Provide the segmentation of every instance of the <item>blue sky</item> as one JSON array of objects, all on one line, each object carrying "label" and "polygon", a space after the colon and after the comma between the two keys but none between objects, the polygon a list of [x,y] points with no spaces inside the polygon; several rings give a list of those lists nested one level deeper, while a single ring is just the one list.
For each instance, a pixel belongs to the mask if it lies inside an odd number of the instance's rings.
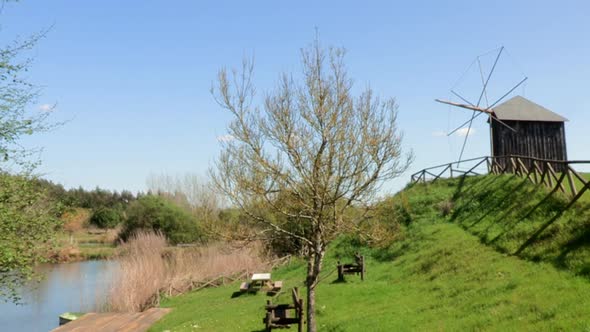
[{"label": "blue sky", "polygon": [[[405,133],[405,146],[414,150],[416,160],[407,176],[386,185],[384,191],[395,191],[406,183],[411,173],[425,167],[457,159],[462,138],[440,135],[467,119],[468,113],[435,103],[433,98],[449,98],[449,90],[477,55],[504,45],[507,51],[499,61],[498,76],[491,81],[491,91],[497,94],[508,90],[524,72],[529,78],[525,86],[516,92],[568,118],[566,128],[569,159],[590,159],[587,144],[590,119],[590,99],[588,95],[590,71],[590,4],[586,1],[410,1],[404,2],[382,1],[141,1],[23,1],[7,4],[0,16],[0,41],[4,44],[18,36],[25,36],[53,25],[48,35],[31,53],[35,60],[28,77],[32,82],[44,86],[42,97],[30,110],[36,110],[44,104],[58,103],[52,118],[71,121],[54,131],[28,138],[26,144],[44,147],[40,171],[48,178],[69,187],[143,190],[149,173],[204,173],[221,149],[216,137],[224,135],[229,118],[213,101],[209,90],[219,67],[238,65],[244,54],[254,54],[256,63],[255,81],[259,92],[271,88],[281,71],[299,71],[299,49],[312,41],[317,27],[323,44],[346,47],[349,71],[359,89],[369,85],[382,97],[395,96],[399,104],[399,124]],[[465,157],[489,155],[489,141],[485,121],[480,118],[474,125],[475,132],[469,140]],[[477,72],[471,72],[461,91],[474,101],[476,83],[467,83],[480,78]],[[493,63],[493,56],[482,57],[482,65]]]}]

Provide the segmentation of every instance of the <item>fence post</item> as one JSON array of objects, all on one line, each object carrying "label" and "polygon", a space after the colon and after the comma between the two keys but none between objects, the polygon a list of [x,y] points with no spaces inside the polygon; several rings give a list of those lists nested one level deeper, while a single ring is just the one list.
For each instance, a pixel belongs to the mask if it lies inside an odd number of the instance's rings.
[{"label": "fence post", "polygon": [[572,175],[568,166],[567,168],[566,166],[565,170],[567,173],[568,179],[570,186],[571,192],[574,197],[577,195],[577,191],[574,180],[573,181]]}]

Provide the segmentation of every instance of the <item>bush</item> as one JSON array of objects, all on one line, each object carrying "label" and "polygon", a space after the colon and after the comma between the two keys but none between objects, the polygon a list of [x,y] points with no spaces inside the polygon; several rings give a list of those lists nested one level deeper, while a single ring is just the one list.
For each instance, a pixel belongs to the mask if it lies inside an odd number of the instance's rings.
[{"label": "bush", "polygon": [[443,217],[445,217],[451,214],[452,211],[454,206],[453,202],[449,200],[443,200],[437,204],[437,207]]},{"label": "bush", "polygon": [[188,212],[169,201],[161,197],[152,195],[148,195],[142,197],[130,204],[127,210],[127,217],[120,238],[125,241],[135,232],[139,230],[152,230],[162,232],[172,244],[185,243],[203,242],[205,238],[201,229],[198,224],[197,220]]},{"label": "bush", "polygon": [[103,229],[116,227],[122,220],[122,215],[120,210],[109,208],[99,208],[95,210],[90,220],[90,223],[98,227]]},{"label": "bush", "polygon": [[45,191],[39,190],[31,178],[23,176],[16,176],[0,173],[0,301],[10,300],[17,303],[20,299],[21,287],[28,285],[31,279],[37,279],[38,275],[33,268],[35,264],[46,260],[45,255],[53,249],[54,239],[57,228],[61,226],[59,221],[55,217],[55,202],[49,198]]}]

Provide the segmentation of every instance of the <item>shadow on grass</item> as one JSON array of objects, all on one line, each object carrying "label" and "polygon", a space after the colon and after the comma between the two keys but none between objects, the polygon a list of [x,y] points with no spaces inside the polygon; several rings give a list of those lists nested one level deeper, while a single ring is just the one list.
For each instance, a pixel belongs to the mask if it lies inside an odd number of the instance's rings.
[{"label": "shadow on grass", "polygon": [[[488,209],[486,213],[477,220],[471,223],[468,227],[472,228],[478,224],[488,216],[492,213],[498,211],[498,212],[503,211],[500,217],[496,219],[496,222],[504,218],[514,211],[517,208],[521,207],[518,200],[513,200],[514,196],[520,195],[521,189],[526,188],[526,184],[527,180],[525,179],[513,188],[505,195],[501,199],[497,200],[496,204],[492,207]],[[502,209],[505,207],[509,207],[507,210]]]},{"label": "shadow on grass", "polygon": [[[526,249],[549,236],[545,235],[558,220],[562,219],[567,211],[576,208],[574,218],[583,218],[582,213],[590,209],[590,205],[573,205],[577,202],[571,199],[564,200],[558,193],[558,186],[549,191],[544,189],[543,183],[530,183],[529,178],[513,175],[508,176],[493,176],[477,181],[472,181],[464,177],[455,182],[456,187],[452,197],[457,207],[450,217],[450,221],[454,221],[477,236],[486,244],[496,245],[499,240],[514,232],[519,224],[530,221],[530,226],[524,227],[525,234],[520,235],[520,243],[516,243],[516,250],[511,250],[513,255],[521,256]],[[572,264],[567,262],[568,256],[572,253],[590,247],[590,231],[585,229],[565,234],[570,240],[561,247],[557,253],[558,257],[553,260],[554,265],[562,268]],[[380,260],[390,260],[404,254],[404,250],[389,248],[378,254]],[[581,264],[577,270],[579,274],[590,275],[590,264]],[[476,231],[476,226],[485,222],[484,227]],[[497,248],[504,250],[508,248]]]},{"label": "shadow on grass", "polygon": [[348,282],[344,279],[343,280],[336,278],[338,279],[333,280],[330,284],[344,284]]},{"label": "shadow on grass", "polygon": [[[549,203],[559,210],[559,205],[565,206],[567,203],[560,201],[560,199],[553,196],[556,193],[557,189],[557,188],[551,191],[541,200],[523,215],[518,217],[516,221],[505,227],[503,232],[499,234],[491,240],[486,243],[492,244],[512,230],[516,227],[516,225],[532,216],[533,213],[540,207]],[[496,222],[497,222],[501,219],[497,219]],[[516,203],[515,206],[519,206]],[[566,210],[564,210],[560,213],[562,213]],[[536,188],[539,186],[537,184]]]},{"label": "shadow on grass", "polygon": [[235,298],[242,296],[248,293],[245,292],[237,291],[233,293],[232,293],[231,297],[232,299]]},{"label": "shadow on grass", "polygon": [[[451,216],[450,220],[462,223],[474,217],[478,210],[473,211],[469,213],[468,210],[476,201],[480,201],[482,205],[487,206],[487,202],[495,205],[485,209],[487,211],[479,219],[472,223],[467,227],[473,227],[491,213],[495,211],[513,195],[515,190],[518,190],[527,183],[523,180],[512,190],[498,200],[493,197],[493,191],[478,192],[476,189],[470,196],[469,200],[461,204],[460,208],[455,210]],[[473,188],[477,187],[492,188],[492,184],[500,178],[500,176],[493,176],[491,181],[485,180],[485,182],[474,184]],[[514,179],[514,176],[510,176],[503,180],[500,185],[503,187]],[[463,197],[467,197],[467,194],[460,195],[456,194],[454,199],[458,200]],[[459,220],[459,215],[462,218]]]},{"label": "shadow on grass", "polygon": [[[564,245],[563,249],[559,256],[557,257],[556,262],[560,267],[567,267],[566,261],[569,254],[580,249],[584,247],[590,247],[590,229],[587,229],[581,233],[581,234]],[[590,277],[590,262],[587,262],[581,269],[578,273],[586,277]]]},{"label": "shadow on grass", "polygon": [[237,291],[233,292],[230,298],[237,298],[243,296],[254,296],[258,294],[260,292],[257,290],[255,291],[247,291],[241,292],[243,291]]},{"label": "shadow on grass", "polygon": [[[514,254],[517,255],[521,254],[525,249],[535,242],[544,231],[564,214],[568,210],[573,206],[576,201],[572,199],[566,206],[562,208],[551,218],[546,222],[538,229],[520,246]],[[588,210],[587,207],[584,211]]]}]

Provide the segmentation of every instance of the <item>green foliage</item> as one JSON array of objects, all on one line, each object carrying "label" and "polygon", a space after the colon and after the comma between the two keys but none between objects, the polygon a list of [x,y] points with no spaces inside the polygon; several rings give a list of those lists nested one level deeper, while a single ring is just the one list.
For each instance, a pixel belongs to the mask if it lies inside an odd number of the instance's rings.
[{"label": "green foliage", "polygon": [[190,213],[166,199],[155,195],[147,195],[142,197],[130,204],[127,210],[127,218],[124,224],[124,228],[121,234],[121,239],[125,240],[138,229],[151,229],[163,232],[172,244],[181,243],[191,243],[204,241],[205,237],[196,219]]},{"label": "green foliage", "polygon": [[112,208],[100,207],[94,211],[90,219],[90,223],[100,228],[113,228],[117,226],[122,220],[122,210]]},{"label": "green foliage", "polygon": [[23,176],[15,176],[0,174],[0,235],[0,286],[0,298],[6,298],[15,301],[19,300],[18,288],[23,285],[29,280],[36,277],[33,271],[33,265],[38,262],[44,260],[46,254],[52,247],[51,241],[59,222],[55,217],[55,205],[44,192],[37,189],[34,182]]}]

